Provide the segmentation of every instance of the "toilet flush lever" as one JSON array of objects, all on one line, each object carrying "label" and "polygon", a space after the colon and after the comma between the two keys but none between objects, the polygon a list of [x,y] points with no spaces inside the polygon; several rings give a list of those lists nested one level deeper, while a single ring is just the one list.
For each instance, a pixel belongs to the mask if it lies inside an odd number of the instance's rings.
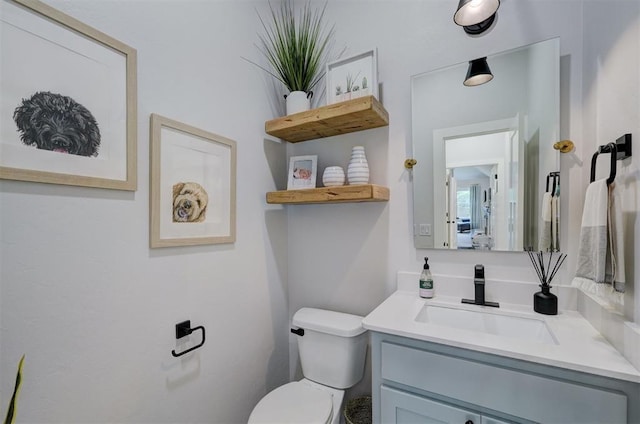
[{"label": "toilet flush lever", "polygon": [[295,334],[299,336],[304,336],[304,330],[303,328],[300,328],[296,329],[291,329],[291,333]]}]

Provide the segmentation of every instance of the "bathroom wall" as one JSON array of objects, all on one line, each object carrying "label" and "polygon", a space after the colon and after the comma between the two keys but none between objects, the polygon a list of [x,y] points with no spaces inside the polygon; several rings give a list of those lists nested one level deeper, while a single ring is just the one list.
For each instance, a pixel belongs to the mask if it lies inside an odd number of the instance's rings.
[{"label": "bathroom wall", "polygon": [[[346,46],[350,55],[376,46],[384,104],[390,115],[390,127],[292,145],[283,145],[263,134],[264,121],[277,115],[264,75],[240,57],[258,58],[254,45],[258,23],[254,7],[266,12],[265,1],[114,1],[46,0],[50,4],[138,49],[138,190],[134,193],[0,180],[0,401],[6,406],[19,356],[27,353],[18,419],[24,422],[244,422],[259,397],[289,378],[289,355],[291,350],[291,375],[297,372],[295,341],[288,336],[288,319],[301,306],[316,306],[365,315],[394,290],[396,271],[420,271],[423,256],[429,255],[433,273],[470,276],[473,263],[484,263],[488,279],[534,280],[535,276],[525,254],[419,250],[412,247],[412,177],[403,167],[404,158],[411,157],[410,75],[557,36],[561,38],[562,120],[560,137],[576,141],[576,151],[561,157],[563,174],[562,237],[570,255],[560,280],[567,284],[573,271],[589,158],[599,141],[629,131],[640,137],[639,96],[638,1],[527,0],[502,2],[496,26],[482,37],[469,37],[452,23],[455,0],[329,0],[326,19],[335,24],[338,47]],[[234,139],[238,142],[238,231],[236,244],[152,250],[148,249],[148,117],[152,111]],[[390,186],[392,199],[387,203],[290,206],[265,206],[264,192],[286,186],[286,155],[319,154],[319,175],[327,165],[346,165],[352,145],[365,145],[374,183]],[[640,266],[633,259],[640,248],[638,161],[636,156],[623,166],[626,222],[633,237],[627,238],[628,280],[640,279]],[[170,357],[175,346],[174,325],[185,318],[207,327],[207,345],[182,361]],[[625,312],[640,322],[640,290],[636,290],[632,310]],[[369,391],[367,378],[349,396]]]},{"label": "bathroom wall", "polygon": [[[522,253],[492,253],[463,251],[417,250],[413,247],[411,174],[403,168],[403,162],[412,152],[411,129],[410,76],[419,73],[553,37],[560,37],[561,71],[561,118],[560,139],[572,139],[576,144],[576,151],[561,156],[562,173],[561,240],[569,256],[557,283],[569,284],[574,271],[584,193],[588,182],[589,161],[595,145],[594,131],[611,133],[638,132],[639,55],[637,29],[638,1],[532,1],[502,2],[494,29],[480,37],[470,37],[451,22],[456,1],[353,1],[329,2],[328,19],[336,24],[338,45],[347,45],[350,54],[378,47],[379,80],[383,83],[383,102],[390,115],[390,127],[288,146],[288,155],[319,154],[319,175],[327,165],[347,165],[352,145],[364,145],[369,159],[372,182],[390,186],[391,198],[387,204],[355,204],[288,207],[289,229],[290,314],[303,305],[321,306],[365,315],[394,290],[396,272],[400,270],[420,271],[423,256],[429,256],[433,273],[471,277],[473,264],[484,263],[488,278],[535,282],[535,276],[527,256]],[[635,194],[627,199],[626,220],[629,232],[627,268],[634,271],[633,280],[638,281],[636,256],[639,242],[637,164],[631,162],[624,185]],[[603,61],[616,56],[613,70],[599,68]],[[589,87],[599,88],[600,98],[589,97]],[[352,391],[352,395],[367,391],[366,382]],[[295,358],[295,346],[291,344],[292,362]],[[627,319],[633,319],[633,313],[627,311]],[[632,301],[634,295],[629,293],[626,299]],[[640,320],[636,306],[635,321]],[[469,296],[474,295],[469,284]]]},{"label": "bathroom wall", "polygon": [[[285,149],[279,142],[264,141],[264,121],[271,118],[270,97],[265,88],[264,73],[240,57],[259,58],[255,45],[258,20],[254,6],[266,13],[267,2],[205,1],[47,1],[55,7],[138,49],[138,191],[128,192],[0,180],[0,354],[1,408],[3,415],[13,388],[18,360],[25,353],[24,380],[19,400],[18,422],[77,423],[132,422],[168,422],[245,423],[253,406],[268,391],[288,380],[287,236],[286,211],[265,206],[264,193],[275,188],[277,179],[285,178]],[[149,114],[154,112],[236,140],[238,149],[237,196],[237,240],[234,244],[158,249],[149,249]],[[203,348],[178,360],[170,353],[176,346],[174,324],[186,319],[207,329],[207,340]],[[196,332],[190,341],[197,343],[201,338]]]},{"label": "bathroom wall", "polygon": [[[590,158],[599,145],[614,141],[625,133],[632,133],[633,143],[637,146],[640,139],[640,1],[611,1],[585,1],[583,33],[585,48],[583,63],[583,136],[584,162],[582,179],[588,182],[590,170]],[[633,156],[617,164],[616,190],[620,190],[623,205],[623,217],[625,228],[625,270],[627,285],[624,310],[586,307],[587,317],[636,367],[640,368],[640,280],[640,263],[637,259],[640,251],[640,219],[638,215],[640,208],[640,159],[635,148]],[[596,179],[608,177],[610,165],[608,155],[603,155],[598,159]],[[621,324],[625,319],[636,323]]]}]

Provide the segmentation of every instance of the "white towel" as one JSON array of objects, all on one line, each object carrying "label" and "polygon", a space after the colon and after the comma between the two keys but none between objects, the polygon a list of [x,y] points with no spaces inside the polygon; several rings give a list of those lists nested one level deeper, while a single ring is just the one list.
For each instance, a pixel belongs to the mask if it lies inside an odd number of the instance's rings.
[{"label": "white towel", "polygon": [[617,257],[622,255],[622,220],[620,207],[614,205],[620,201],[613,193],[614,186],[608,187],[605,179],[592,182],[587,189],[582,220],[576,275],[572,283],[591,293],[595,293],[612,302],[623,304],[624,278],[623,263],[621,272],[621,260]]},{"label": "white towel", "polygon": [[541,204],[541,219],[542,221],[541,232],[539,236],[539,244],[538,249],[541,251],[551,251],[552,245],[552,196],[550,192],[545,192]]},{"label": "white towel", "polygon": [[555,252],[560,251],[559,238],[559,216],[560,200],[558,192],[551,198],[551,248],[550,250]]},{"label": "white towel", "polygon": [[612,282],[614,289],[615,301],[620,304],[624,304],[625,281],[626,283],[624,256],[624,232],[622,202],[618,191],[614,182],[609,187],[609,219],[608,223],[609,227],[610,241],[609,245],[611,250],[610,255],[611,261],[606,264],[611,266],[607,271],[607,280]]}]

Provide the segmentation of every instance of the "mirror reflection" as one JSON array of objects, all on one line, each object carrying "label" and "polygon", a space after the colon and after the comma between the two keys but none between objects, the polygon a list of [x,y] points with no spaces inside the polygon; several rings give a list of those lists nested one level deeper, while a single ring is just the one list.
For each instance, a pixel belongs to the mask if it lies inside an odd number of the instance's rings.
[{"label": "mirror reflection", "polygon": [[[471,249],[507,251],[538,250],[559,250],[557,237],[550,237],[550,217],[542,212],[543,201],[559,197],[559,184],[548,187],[546,179],[559,171],[558,153],[552,145],[559,140],[559,39],[553,39],[486,57],[494,78],[485,84],[474,86],[463,85],[469,66],[469,62],[421,74],[412,77],[412,133],[414,157],[419,162],[413,169],[414,205],[414,243],[417,248]],[[556,208],[553,218],[553,232],[559,233]],[[544,194],[554,189],[553,196]]]}]

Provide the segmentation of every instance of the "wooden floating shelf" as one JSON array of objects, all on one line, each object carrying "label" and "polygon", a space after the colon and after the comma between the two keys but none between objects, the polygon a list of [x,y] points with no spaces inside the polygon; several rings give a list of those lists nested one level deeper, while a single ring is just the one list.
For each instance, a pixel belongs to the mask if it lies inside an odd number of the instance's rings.
[{"label": "wooden floating shelf", "polygon": [[389,200],[389,188],[370,184],[364,185],[350,185],[298,190],[288,190],[269,192],[266,194],[267,203],[272,204],[309,204],[332,203],[367,202],[383,202]]},{"label": "wooden floating shelf", "polygon": [[380,102],[373,96],[365,96],[358,98],[333,104],[271,120],[265,123],[265,132],[271,135],[292,143],[338,135],[386,126],[390,123],[388,113]]}]

